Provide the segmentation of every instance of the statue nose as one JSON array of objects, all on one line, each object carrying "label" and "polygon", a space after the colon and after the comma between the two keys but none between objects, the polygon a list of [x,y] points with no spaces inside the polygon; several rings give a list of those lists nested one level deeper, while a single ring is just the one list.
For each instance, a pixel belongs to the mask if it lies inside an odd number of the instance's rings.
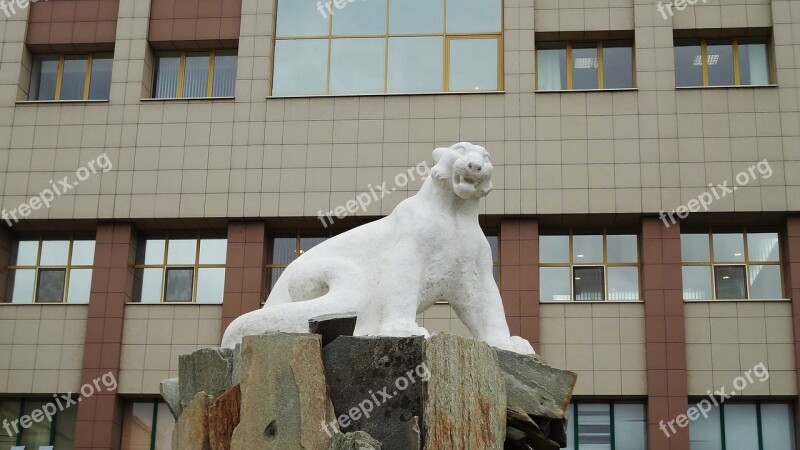
[{"label": "statue nose", "polygon": [[475,171],[475,172],[479,172],[483,169],[483,165],[484,164],[471,162],[471,163],[468,164],[468,168]]}]

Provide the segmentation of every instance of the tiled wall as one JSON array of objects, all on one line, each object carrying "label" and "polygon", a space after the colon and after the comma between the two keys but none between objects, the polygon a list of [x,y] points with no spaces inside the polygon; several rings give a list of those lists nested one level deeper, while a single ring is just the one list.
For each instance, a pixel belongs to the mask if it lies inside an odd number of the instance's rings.
[{"label": "tiled wall", "polygon": [[164,48],[192,49],[203,45],[214,48],[230,45],[238,41],[240,33],[240,26],[242,11],[242,0],[152,0],[150,14],[150,22],[148,38],[152,45]]},{"label": "tiled wall", "polygon": [[[94,50],[97,44],[112,44],[115,40],[119,4],[119,0],[50,0],[30,3],[30,15],[25,43],[38,51],[55,51]],[[24,11],[19,15],[25,15]]]}]

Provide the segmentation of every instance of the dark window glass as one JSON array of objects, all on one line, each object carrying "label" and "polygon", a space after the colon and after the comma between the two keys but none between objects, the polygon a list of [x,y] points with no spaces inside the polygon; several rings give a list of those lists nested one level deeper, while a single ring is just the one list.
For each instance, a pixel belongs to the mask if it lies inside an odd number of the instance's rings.
[{"label": "dark window glass", "polygon": [[192,302],[193,277],[194,269],[167,269],[167,271],[165,302]]},{"label": "dark window glass", "polygon": [[739,39],[738,45],[740,73],[740,84],[745,85],[765,85],[770,83],[770,73],[766,38],[748,38],[746,39]]},{"label": "dark window glass", "polygon": [[36,301],[42,303],[60,303],[64,301],[64,291],[66,276],[66,270],[40,270],[37,291],[37,297]]},{"label": "dark window glass", "polygon": [[603,267],[580,267],[576,266],[573,270],[574,286],[574,297],[576,301],[603,301],[605,298]]},{"label": "dark window glass", "polygon": [[715,276],[716,294],[718,299],[747,299],[745,271],[745,265],[732,265],[728,266],[714,266]]},{"label": "dark window glass", "polygon": [[567,84],[566,47],[564,43],[541,43],[537,51],[537,68],[538,90],[567,90]]},{"label": "dark window glass", "polygon": [[31,100],[55,100],[59,61],[59,55],[37,55],[34,59],[32,80],[29,99]]},{"label": "dark window glass", "polygon": [[709,86],[731,86],[735,84],[732,40],[709,40],[707,44],[708,82]]},{"label": "dark window glass", "polygon": [[89,99],[95,100],[108,99],[110,94],[110,89],[113,59],[112,55],[107,54],[93,56],[89,92]]},{"label": "dark window glass", "polygon": [[177,87],[178,89],[178,80],[180,68],[180,54],[176,52],[173,53],[163,54],[158,57],[156,63],[154,89],[154,98],[174,98],[178,96]]},{"label": "dark window glass", "polygon": [[573,89],[598,89],[598,66],[597,43],[575,43],[572,48]]},{"label": "dark window glass", "polygon": [[703,86],[703,74],[701,50],[701,45],[699,40],[676,40],[674,50],[675,66],[676,86],[680,87],[695,86]]},{"label": "dark window glass", "polygon": [[212,96],[217,97],[230,97],[234,96],[237,70],[237,57],[235,51],[216,51],[215,56],[213,86]]},{"label": "dark window glass", "polygon": [[210,57],[210,52],[192,52],[186,54],[185,63],[183,85],[183,97],[187,98],[207,97]]},{"label": "dark window glass", "polygon": [[75,56],[69,55],[65,57],[61,83],[60,100],[82,100],[85,86],[87,67],[87,56]]},{"label": "dark window glass", "polygon": [[632,46],[626,42],[609,41],[603,43],[603,85],[604,89],[633,88]]}]

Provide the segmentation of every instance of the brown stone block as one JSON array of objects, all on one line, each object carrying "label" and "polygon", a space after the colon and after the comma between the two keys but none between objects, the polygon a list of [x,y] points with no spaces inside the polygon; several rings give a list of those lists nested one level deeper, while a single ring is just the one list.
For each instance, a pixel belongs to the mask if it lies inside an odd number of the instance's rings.
[{"label": "brown stone block", "polygon": [[[245,230],[245,242],[251,243],[258,242],[265,242],[265,226],[263,222],[247,222]],[[238,40],[238,33],[237,38]]]},{"label": "brown stone block", "polygon": [[519,291],[520,295],[520,315],[524,317],[538,317],[540,314],[539,291]]},{"label": "brown stone block", "polygon": [[100,0],[98,7],[98,12],[97,19],[100,21],[111,21],[116,22],[118,16],[119,0]]},{"label": "brown stone block", "polygon": [[668,370],[668,387],[669,395],[672,396],[686,397],[688,393],[687,375],[685,370]]},{"label": "brown stone block", "polygon": [[683,317],[670,316],[666,316],[664,320],[665,322],[666,343],[685,343],[685,325]]},{"label": "brown stone block", "polygon": [[666,342],[666,325],[664,322],[663,317],[655,316],[647,316],[645,319],[645,326],[646,342]]},{"label": "brown stone block", "polygon": [[265,246],[263,241],[261,242],[250,242],[244,245],[243,252],[243,267],[255,267],[262,268],[265,264],[264,256],[265,254]]},{"label": "brown stone block", "polygon": [[62,1],[53,1],[53,20],[59,22],[71,22],[75,20],[76,2],[77,1],[71,0]]},{"label": "brown stone block", "polygon": [[247,222],[231,222],[228,226],[228,244],[235,243],[242,243],[246,242]]},{"label": "brown stone block", "polygon": [[686,358],[685,343],[666,343],[666,352],[667,369],[677,369],[686,370]]},{"label": "brown stone block", "polygon": [[504,310],[506,316],[516,317],[520,315],[520,308],[518,291],[504,291],[504,294],[502,295],[502,299]]},{"label": "brown stone block", "polygon": [[199,0],[179,0],[175,2],[174,17],[175,19],[198,18]]},{"label": "brown stone block", "polygon": [[217,450],[231,450],[231,441],[233,433],[240,420],[239,414],[240,410],[240,387],[236,385],[228,391],[212,401],[209,407],[208,413],[209,429],[209,442],[212,449]]},{"label": "brown stone block", "polygon": [[[656,370],[647,370],[647,381],[648,393],[651,397],[655,396],[658,397],[666,397],[668,394],[668,377],[667,370],[663,369]],[[666,408],[666,401],[664,405]]]},{"label": "brown stone block", "polygon": [[648,342],[646,345],[646,359],[648,371],[655,369],[667,369],[666,347],[666,343],[652,343]]},{"label": "brown stone block", "polygon": [[501,222],[501,230],[500,235],[502,240],[509,240],[511,241],[520,239],[520,221],[516,220],[505,220]]},{"label": "brown stone block", "polygon": [[83,0],[76,3],[75,14],[75,22],[97,22],[99,11],[100,0]]},{"label": "brown stone block", "polygon": [[31,3],[30,6],[29,25],[35,23],[48,23],[52,20],[53,6],[53,2],[43,2],[39,2]]},{"label": "brown stone block", "polygon": [[221,18],[221,10],[222,4],[221,0],[199,0],[198,11],[198,18]]},{"label": "brown stone block", "polygon": [[221,11],[221,17],[226,18],[237,18],[241,17],[241,0],[222,0]]},{"label": "brown stone block", "polygon": [[230,267],[232,268],[226,268],[225,277],[225,292],[242,292],[242,284],[243,282],[242,277],[244,269],[240,268]]},{"label": "brown stone block", "polygon": [[245,252],[246,244],[241,242],[228,242],[227,246],[226,267],[230,268],[235,267],[244,267],[245,263]]},{"label": "brown stone block", "polygon": [[116,38],[116,20],[112,21],[101,21],[97,22],[96,37],[96,43],[113,43]]},{"label": "brown stone block", "polygon": [[209,40],[214,41],[220,38],[221,18],[201,18],[197,20],[196,40],[200,41],[205,40]]},{"label": "brown stone block", "polygon": [[504,289],[511,290],[521,290],[520,270],[519,266],[509,266],[507,267],[503,267],[501,271],[501,285]]},{"label": "brown stone block", "polygon": [[519,265],[520,261],[520,241],[511,241],[501,240],[500,245],[500,255],[503,266],[514,265]]},{"label": "brown stone block", "polygon": [[71,42],[72,38],[73,24],[72,22],[54,22],[50,24],[50,28],[49,43],[67,43]]}]

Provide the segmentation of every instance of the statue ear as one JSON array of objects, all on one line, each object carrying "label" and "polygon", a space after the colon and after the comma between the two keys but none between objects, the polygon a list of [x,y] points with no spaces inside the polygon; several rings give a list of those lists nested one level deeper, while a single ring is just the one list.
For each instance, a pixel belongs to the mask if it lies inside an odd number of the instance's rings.
[{"label": "statue ear", "polygon": [[436,148],[433,152],[433,154],[434,162],[438,162],[445,153],[451,149],[449,148]]}]

